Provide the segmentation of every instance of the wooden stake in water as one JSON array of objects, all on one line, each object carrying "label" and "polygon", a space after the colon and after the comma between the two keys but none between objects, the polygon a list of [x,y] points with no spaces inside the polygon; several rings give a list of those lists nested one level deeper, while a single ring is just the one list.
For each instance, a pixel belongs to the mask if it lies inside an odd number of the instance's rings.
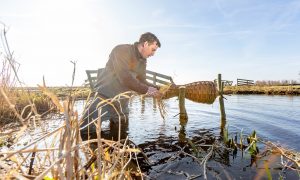
[{"label": "wooden stake in water", "polygon": [[222,81],[221,74],[218,74],[218,82],[219,98],[220,109],[221,117],[221,133],[220,131],[221,136],[223,135],[223,131],[225,127],[226,123],[226,118],[225,109],[223,97],[223,93],[224,83]]},{"label": "wooden stake in water", "polygon": [[219,96],[220,94],[219,99],[220,106],[221,118],[222,120],[226,120],[225,108],[223,98],[223,93],[224,83],[222,83],[222,81],[221,74],[218,74],[218,84]]},{"label": "wooden stake in water", "polygon": [[188,118],[185,107],[185,86],[181,86],[180,88],[179,86],[179,95],[178,93],[179,102],[180,118],[180,125],[184,125],[185,126],[187,122]]},{"label": "wooden stake in water", "polygon": [[141,96],[141,114],[144,114],[145,110],[145,96]]}]

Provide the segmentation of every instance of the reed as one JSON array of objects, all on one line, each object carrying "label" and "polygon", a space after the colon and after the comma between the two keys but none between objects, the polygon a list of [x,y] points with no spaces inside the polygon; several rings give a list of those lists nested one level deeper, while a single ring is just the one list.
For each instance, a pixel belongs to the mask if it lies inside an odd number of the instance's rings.
[{"label": "reed", "polygon": [[[134,177],[142,177],[141,171],[134,161],[137,162],[137,155],[140,151],[132,142],[127,139],[124,141],[120,140],[114,141],[104,139],[100,137],[101,125],[101,115],[96,122],[98,131],[98,138],[93,140],[82,141],[80,137],[80,120],[77,112],[73,107],[74,103],[68,100],[73,98],[69,98],[62,102],[52,102],[57,105],[60,112],[64,114],[64,124],[55,130],[49,133],[24,147],[16,151],[8,151],[0,153],[0,166],[4,169],[0,174],[5,178],[18,178],[23,179],[27,178],[42,179],[60,179],[64,178],[69,179],[75,179],[97,177],[100,179],[114,179],[121,178],[130,179]],[[118,101],[122,98],[131,98],[126,93],[107,100],[103,103],[112,103]],[[43,87],[43,92],[49,96],[52,101],[56,99],[54,94],[49,94],[46,87]],[[90,148],[92,143],[97,143],[97,149]],[[44,144],[44,148],[38,148],[37,144]],[[28,124],[30,127],[32,124]]]},{"label": "reed", "polygon": [[29,119],[32,114],[36,116],[46,115],[50,110],[54,110],[52,105],[47,97],[41,94],[35,94],[31,93],[24,88],[21,90],[14,87],[19,86],[23,88],[24,84],[17,75],[20,65],[14,58],[12,51],[10,49],[6,36],[7,31],[5,26],[0,32],[2,47],[0,50],[0,60],[2,65],[0,75],[0,88],[1,92],[0,101],[0,123],[1,131],[4,132],[4,129],[2,129],[5,125],[13,122],[17,122],[19,126],[24,126],[25,121]]},{"label": "reed", "polygon": [[[71,90],[69,94],[62,102],[56,94],[51,91],[44,85],[39,87],[43,93],[40,97],[32,97],[27,93],[22,94],[17,91],[12,91],[10,87],[16,79],[19,83],[15,66],[11,66],[13,61],[4,61],[8,64],[16,78],[8,82],[8,76],[2,76],[1,87],[1,107],[5,107],[7,111],[2,111],[16,118],[21,125],[20,129],[6,133],[0,133],[0,139],[5,135],[16,136],[14,144],[18,143],[18,138],[25,132],[27,127],[36,126],[35,122],[43,119],[43,115],[37,107],[38,102],[43,104],[38,107],[50,106],[42,103],[47,102],[51,102],[51,106],[58,111],[52,115],[59,115],[63,117],[63,124],[53,131],[48,133],[19,149],[0,152],[0,174],[1,178],[8,179],[14,178],[19,179],[130,179],[139,178],[144,179],[138,162],[137,154],[142,152],[136,145],[127,138],[121,141],[120,136],[117,141],[106,140],[101,137],[101,116],[96,119],[92,122],[97,126],[97,139],[90,139],[82,141],[80,135],[80,124],[82,120],[74,107],[74,102],[77,96]],[[184,152],[184,148],[179,148],[178,156],[183,154],[192,158],[198,163],[203,166],[204,179],[207,179],[206,173],[208,160],[217,155],[222,156],[224,151],[234,147],[243,147],[244,139],[240,141],[242,145],[237,145],[237,140],[231,139],[230,147],[226,147],[225,144],[217,139],[210,144],[202,143],[196,146],[193,142],[189,141],[186,146],[191,146],[196,155]],[[248,150],[252,147],[256,150],[255,142],[263,142],[268,148],[265,154],[256,154],[262,156],[269,152],[278,153],[287,160],[282,161],[282,165],[286,168],[299,172],[300,157],[299,153],[287,149],[268,141],[263,141],[257,138],[256,134],[252,134],[249,138]],[[196,82],[194,83],[186,84],[186,98],[198,102],[212,104],[218,94],[213,82]],[[110,99],[103,100],[98,104],[100,115],[103,105],[111,105],[116,111],[119,116],[119,120],[122,115],[122,109],[119,110],[114,104],[124,98],[132,98],[133,94],[127,92]],[[176,87],[170,86],[160,89],[165,92],[165,98],[178,95]],[[166,113],[165,108],[162,103],[162,114]],[[11,60],[11,54],[6,58]],[[22,107],[20,102],[26,102]],[[121,130],[119,122],[119,135]],[[244,138],[242,132],[240,138]],[[164,100],[159,99],[160,103]],[[94,148],[90,148],[95,144]]]},{"label": "reed", "polygon": [[262,85],[255,85],[251,86],[225,86],[224,89],[224,94],[258,94],[277,95],[300,95],[300,86],[298,85],[286,85],[280,86]]},{"label": "reed", "polygon": [[[72,88],[64,100],[61,99],[52,91],[47,88],[45,82],[39,87],[42,93],[32,95],[28,91],[24,91],[24,85],[20,80],[17,73],[20,65],[15,61],[7,43],[5,28],[1,33],[2,42],[5,52],[0,52],[0,56],[3,66],[0,81],[0,107],[1,123],[5,118],[9,122],[15,119],[21,127],[8,132],[1,131],[0,136],[1,142],[3,137],[8,137],[13,139],[10,145],[15,145],[19,143],[19,139],[28,129],[28,127],[36,127],[37,122],[44,119],[43,116],[52,109],[58,110],[49,115],[62,117],[64,122],[61,126],[51,132],[45,131],[43,136],[15,151],[1,151],[0,156],[0,173],[1,179],[67,179],[94,179],[94,177],[100,179],[130,179],[133,177],[142,177],[141,171],[138,166],[134,166],[132,162],[137,161],[137,155],[140,151],[130,140],[121,141],[120,135],[118,141],[112,141],[104,139],[99,136],[96,140],[89,139],[86,141],[82,141],[80,135],[80,120],[77,112],[74,107],[74,103],[78,95],[75,88]],[[121,98],[131,98],[125,93],[103,102],[113,106],[114,102],[119,102]],[[99,120],[95,122],[101,131],[101,116]],[[91,149],[93,142],[98,144],[96,149]],[[15,85],[19,85],[23,90],[17,90]],[[75,62],[74,66],[73,81],[75,72]],[[122,108],[121,112],[117,112],[120,116],[122,113]],[[44,124],[38,123],[42,126]]]}]

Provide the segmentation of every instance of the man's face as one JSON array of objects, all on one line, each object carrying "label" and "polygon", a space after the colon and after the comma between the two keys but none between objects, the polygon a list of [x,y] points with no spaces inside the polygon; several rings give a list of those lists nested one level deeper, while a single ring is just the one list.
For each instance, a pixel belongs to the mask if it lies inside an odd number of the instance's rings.
[{"label": "man's face", "polygon": [[143,46],[142,52],[141,53],[143,57],[143,58],[147,59],[149,57],[154,55],[158,47],[157,42],[155,41],[152,43],[145,42]]}]

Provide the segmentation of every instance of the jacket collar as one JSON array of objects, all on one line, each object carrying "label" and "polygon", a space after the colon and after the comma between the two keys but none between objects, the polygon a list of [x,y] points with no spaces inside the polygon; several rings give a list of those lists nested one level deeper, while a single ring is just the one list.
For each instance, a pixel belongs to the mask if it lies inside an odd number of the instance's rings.
[{"label": "jacket collar", "polygon": [[136,42],[132,45],[134,46],[134,51],[136,56],[138,60],[142,60],[146,61],[146,59],[142,57],[142,56],[138,49],[138,42]]}]

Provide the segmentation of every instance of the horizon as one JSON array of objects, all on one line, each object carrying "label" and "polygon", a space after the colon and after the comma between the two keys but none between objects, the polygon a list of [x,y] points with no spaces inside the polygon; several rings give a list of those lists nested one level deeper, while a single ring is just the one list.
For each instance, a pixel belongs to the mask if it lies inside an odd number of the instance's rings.
[{"label": "horizon", "polygon": [[[2,2],[0,8],[0,22],[6,25],[8,29],[7,36],[10,48],[14,53],[15,60],[21,64],[18,74],[22,81],[28,86],[35,86],[43,83],[43,75],[48,86],[60,86],[71,85],[73,68],[71,61],[76,61],[75,86],[82,85],[87,78],[85,70],[103,68],[113,47],[119,44],[131,44],[138,40],[139,36],[145,32],[151,32],[157,35],[162,45],[153,57],[148,58],[147,69],[152,71],[171,76],[176,84],[184,84],[196,81],[216,80],[218,73],[222,74],[222,79],[234,81],[238,78],[259,81],[272,81],[293,80],[299,82],[300,78],[300,52],[298,48],[300,44],[300,21],[300,1],[287,0],[283,2],[279,0],[273,1],[224,1],[220,0],[210,1],[150,1],[129,1],[131,2],[81,0],[49,1],[38,1],[34,0],[24,1],[11,0]],[[1,43],[0,48],[1,53],[3,48]]]}]

